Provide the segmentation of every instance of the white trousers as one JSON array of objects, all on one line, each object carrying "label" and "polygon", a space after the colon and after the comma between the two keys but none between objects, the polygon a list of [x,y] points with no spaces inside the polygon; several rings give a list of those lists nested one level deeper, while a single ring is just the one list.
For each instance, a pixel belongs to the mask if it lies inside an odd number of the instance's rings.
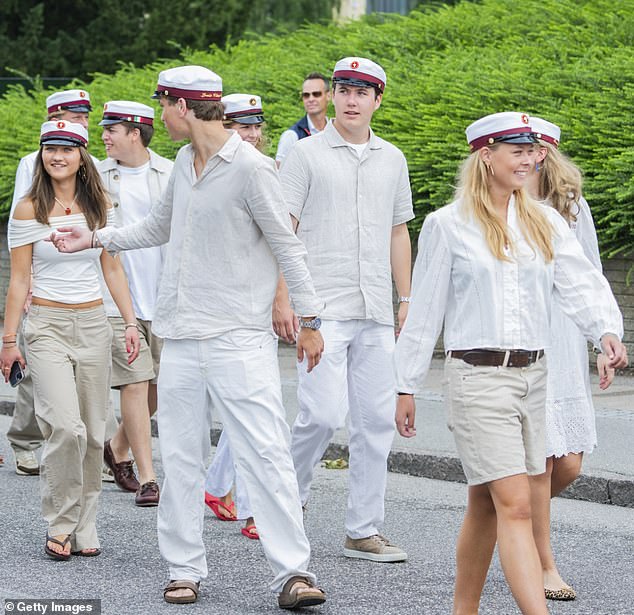
[{"label": "white trousers", "polygon": [[315,579],[307,570],[310,554],[310,547],[304,531],[296,478],[289,450],[289,432],[283,407],[275,340],[272,333],[249,330],[235,330],[215,338],[203,340],[164,340],[158,387],[158,411],[159,441],[165,477],[158,513],[158,536],[161,555],[169,562],[170,579],[198,581],[207,577],[207,566],[203,539],[205,464],[211,449],[209,434],[211,406],[220,413],[238,472],[245,479],[264,553],[274,573],[271,591],[280,592],[288,577],[300,575]]},{"label": "white trousers", "polygon": [[253,516],[245,484],[240,475],[236,472],[227,435],[223,429],[220,437],[213,460],[208,469],[205,482],[205,491],[217,497],[221,497],[230,492],[235,482],[234,497],[238,519],[247,519]]},{"label": "white trousers", "polygon": [[292,428],[291,452],[297,473],[301,501],[305,504],[308,499],[315,466],[319,463],[336,429],[342,426],[347,416],[349,435],[349,492],[345,527],[350,538],[362,538],[378,533],[384,521],[384,498],[387,475],[387,459],[395,433],[395,380],[393,363],[394,331],[392,327],[369,320],[351,320],[347,321],[324,321],[321,328],[325,349],[321,361],[310,374],[306,372],[306,362],[298,365],[298,415]]}]

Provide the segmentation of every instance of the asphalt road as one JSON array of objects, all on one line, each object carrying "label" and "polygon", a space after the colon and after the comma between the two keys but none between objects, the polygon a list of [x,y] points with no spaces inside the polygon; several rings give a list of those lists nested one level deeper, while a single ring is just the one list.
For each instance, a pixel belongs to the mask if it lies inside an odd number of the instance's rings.
[{"label": "asphalt road", "polygon": [[[98,523],[104,553],[98,558],[73,558],[68,562],[53,562],[42,553],[46,526],[39,513],[38,479],[14,474],[5,434],[10,418],[0,416],[0,450],[5,452],[7,463],[0,471],[0,526],[4,532],[0,550],[0,599],[53,598],[100,598],[105,615],[185,614],[226,615],[281,613],[267,585],[271,575],[258,542],[245,539],[239,532],[240,524],[218,522],[208,510],[206,540],[210,575],[203,583],[198,604],[185,606],[163,603],[161,589],[168,580],[167,569],[158,552],[155,526],[157,509],[140,509],[133,506],[132,495],[118,491],[114,485],[104,486]],[[438,615],[451,613],[455,541],[464,510],[466,489],[465,485],[390,473],[388,484],[385,535],[408,551],[410,558],[405,564],[381,564],[348,560],[341,553],[344,535],[343,518],[346,502],[346,471],[319,469],[305,525],[313,548],[312,568],[328,595],[328,602],[322,607],[304,610],[325,615]],[[562,572],[580,594],[574,603],[551,603],[552,615],[625,615],[634,613],[634,509],[557,498],[554,503],[554,545]],[[519,613],[506,586],[499,564],[495,562],[489,575],[482,602],[481,615],[510,615]]]}]

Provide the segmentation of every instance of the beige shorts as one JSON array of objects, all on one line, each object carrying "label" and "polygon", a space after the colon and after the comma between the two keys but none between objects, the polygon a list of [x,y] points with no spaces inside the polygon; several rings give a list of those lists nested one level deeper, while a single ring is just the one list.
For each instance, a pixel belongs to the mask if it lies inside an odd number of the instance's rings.
[{"label": "beige shorts", "polygon": [[477,485],[517,474],[537,475],[545,472],[545,408],[547,371],[545,357],[525,368],[478,366],[473,366],[459,359],[448,357],[445,363],[444,389],[448,428],[452,431],[467,480],[469,485]]},{"label": "beige shorts", "polygon": [[120,317],[109,317],[108,320],[111,326],[113,334],[112,343],[112,371],[111,388],[117,389],[124,385],[147,381],[155,383],[158,376],[161,350],[162,346],[162,339],[152,334],[151,321],[138,320],[140,346],[139,355],[132,364],[128,364],[128,353],[126,352],[124,319]]}]

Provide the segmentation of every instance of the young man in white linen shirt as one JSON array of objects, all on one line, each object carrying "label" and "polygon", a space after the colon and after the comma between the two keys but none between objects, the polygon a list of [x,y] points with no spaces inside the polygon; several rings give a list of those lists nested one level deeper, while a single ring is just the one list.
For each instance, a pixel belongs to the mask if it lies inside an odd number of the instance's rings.
[{"label": "young man in white linen shirt", "polygon": [[[298,608],[325,602],[325,593],[314,585],[315,577],[307,571],[310,548],[304,532],[301,506],[288,442],[289,432],[283,407],[275,340],[271,326],[271,309],[280,268],[291,288],[296,309],[310,325],[324,305],[316,295],[307,266],[305,249],[293,233],[273,162],[241,139],[237,133],[223,128],[222,79],[203,67],[186,65],[161,72],[155,96],[160,100],[163,121],[173,141],[188,139],[192,142],[179,151],[165,196],[144,220],[130,226],[88,234],[79,229],[61,229],[51,237],[61,251],[73,251],[100,244],[112,251],[147,247],[168,243],[152,328],[164,339],[158,388],[160,445],[165,477],[158,514],[158,536],[161,553],[170,565],[170,581],[163,595],[168,603],[193,603],[198,597],[200,580],[208,576],[203,538],[205,462],[210,452],[210,406],[217,408],[229,438],[237,471],[244,477],[264,552],[276,576],[271,585],[281,608]],[[324,343],[319,332],[303,327],[297,340],[298,359],[307,358],[310,369],[319,362]]]},{"label": "young man in white linen shirt", "polygon": [[[395,340],[392,295],[392,276],[399,295],[399,327],[405,320],[410,287],[411,247],[406,222],[414,217],[406,161],[401,151],[372,132],[369,122],[381,103],[386,80],[385,72],[378,64],[363,58],[345,58],[337,62],[333,75],[335,120],[320,134],[295,144],[280,172],[284,194],[299,237],[307,247],[310,269],[317,291],[327,302],[321,317],[326,350],[316,371],[309,376],[305,364],[298,366],[299,385],[298,390],[299,413],[292,429],[292,451],[303,505],[307,502],[315,465],[319,462],[336,428],[349,416],[350,452],[349,492],[344,555],[379,562],[405,561],[407,554],[379,534],[384,521],[384,497],[387,475],[387,459],[394,436],[395,388],[392,359]],[[278,334],[288,340],[294,335],[292,313],[283,305],[287,300],[282,279],[278,293],[274,325]]]},{"label": "young man in white linen shirt", "polygon": [[[113,333],[111,387],[120,390],[121,417],[122,421],[116,433],[104,446],[104,460],[112,471],[118,486],[124,490],[136,492],[135,504],[142,507],[159,505],[159,490],[152,462],[150,417],[156,410],[156,384],[162,341],[152,333],[152,323],[163,260],[162,250],[159,246],[137,250],[131,250],[121,255],[121,261],[127,276],[139,330],[140,350],[136,361],[129,365],[125,346],[119,342],[124,339],[124,329],[136,323],[125,323],[108,293],[104,293],[105,307]],[[102,137],[108,157],[97,165],[106,190],[113,204],[116,226],[125,226],[143,219],[157,203],[167,186],[173,163],[151,151],[148,147],[154,132],[154,108],[132,101],[109,101],[104,106],[103,118],[99,125],[103,127]],[[139,474],[139,481],[135,476],[129,454],[131,448]]]}]

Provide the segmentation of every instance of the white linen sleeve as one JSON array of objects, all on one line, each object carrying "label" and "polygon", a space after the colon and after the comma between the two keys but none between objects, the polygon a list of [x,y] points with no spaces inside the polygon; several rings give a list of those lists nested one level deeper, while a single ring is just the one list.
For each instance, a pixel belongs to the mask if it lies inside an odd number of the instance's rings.
[{"label": "white linen sleeve", "polygon": [[550,216],[556,235],[554,239],[555,252],[553,296],[565,314],[573,320],[585,337],[593,342],[596,347],[600,347],[600,337],[607,333],[613,333],[621,339],[623,335],[623,318],[607,280],[584,253],[581,245],[564,220],[558,214]]},{"label": "white linen sleeve", "polygon": [[444,230],[436,215],[432,212],[425,220],[418,241],[418,253],[413,273],[411,299],[407,318],[396,345],[395,358],[397,390],[404,393],[414,393],[418,391],[425,377],[431,361],[433,351],[441,331],[450,291],[452,260],[451,251]]},{"label": "white linen sleeve", "polygon": [[247,206],[252,216],[262,233],[277,261],[288,287],[294,308],[298,315],[307,316],[319,315],[324,307],[324,303],[316,294],[307,264],[307,250],[292,230],[291,221],[282,194],[279,177],[272,161],[267,160],[256,168],[249,179],[246,189]]},{"label": "white linen sleeve", "polygon": [[599,271],[602,271],[602,267],[597,235],[589,205],[582,196],[577,204],[579,209],[577,216],[577,232],[576,234],[586,256]]},{"label": "white linen sleeve", "polygon": [[413,207],[411,189],[407,164],[406,160],[403,154],[399,151],[398,153],[401,159],[399,176],[395,192],[392,226],[395,226],[410,221],[415,217]]},{"label": "white linen sleeve", "polygon": [[152,208],[144,219],[136,223],[121,227],[109,226],[97,231],[97,237],[105,249],[114,254],[126,250],[159,246],[168,242],[170,237],[173,202],[173,194],[174,174],[172,174],[167,187],[161,198]]},{"label": "white linen sleeve", "polygon": [[285,164],[280,170],[280,180],[285,201],[287,205],[288,212],[299,221],[301,218],[303,209],[308,196],[310,185],[310,177],[303,160],[303,156],[299,155],[299,148],[295,148],[289,156]]}]

